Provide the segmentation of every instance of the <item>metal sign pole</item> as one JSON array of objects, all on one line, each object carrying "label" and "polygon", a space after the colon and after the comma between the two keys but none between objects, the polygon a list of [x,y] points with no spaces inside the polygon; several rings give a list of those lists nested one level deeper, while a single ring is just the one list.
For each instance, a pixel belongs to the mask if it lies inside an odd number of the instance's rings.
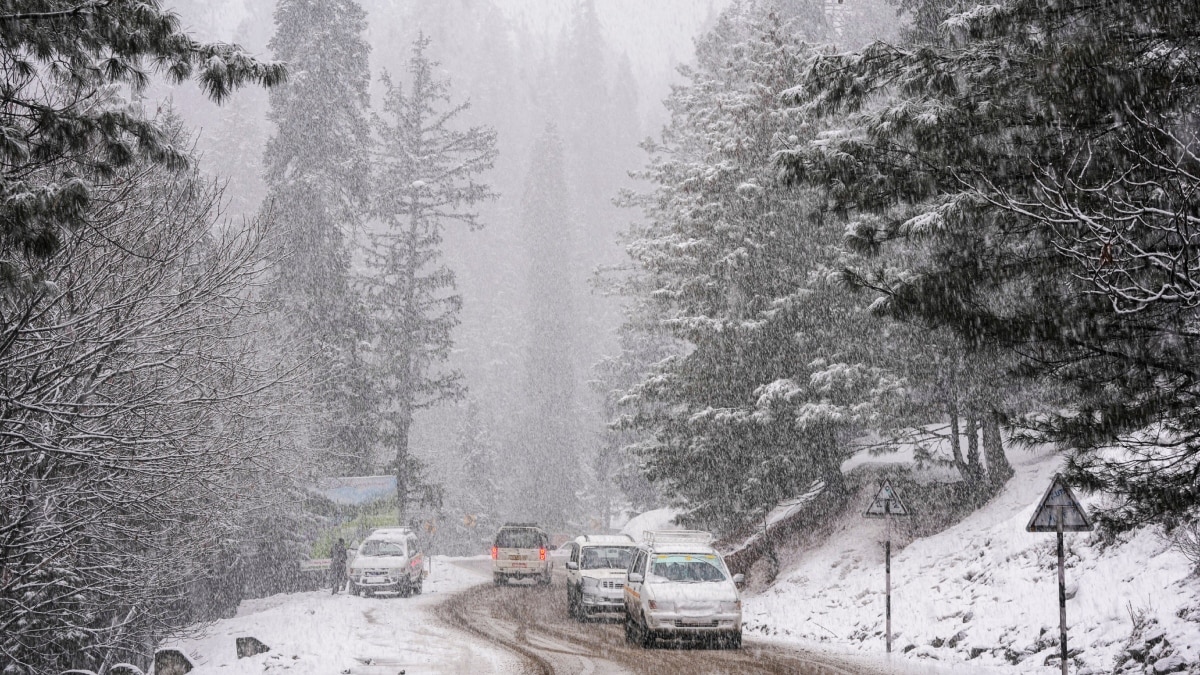
[{"label": "metal sign pole", "polygon": [[1060,630],[1061,654],[1061,675],[1068,675],[1068,655],[1066,609],[1066,601],[1064,561],[1064,509],[1061,505],[1056,508],[1057,514],[1057,542]]},{"label": "metal sign pole", "polygon": [[891,582],[890,576],[891,566],[891,526],[890,499],[885,504],[885,517],[886,521],[887,537],[885,545],[885,578],[886,592],[885,613],[886,619],[885,623],[886,635],[886,651],[890,654],[892,650]]}]

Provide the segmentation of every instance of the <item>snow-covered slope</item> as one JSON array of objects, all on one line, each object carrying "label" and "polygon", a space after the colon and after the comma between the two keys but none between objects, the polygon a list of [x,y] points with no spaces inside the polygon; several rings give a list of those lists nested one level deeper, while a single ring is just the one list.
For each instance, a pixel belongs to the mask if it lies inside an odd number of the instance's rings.
[{"label": "snow-covered slope", "polygon": [[[243,602],[236,617],[214,623],[202,637],[171,645],[189,655],[196,667],[191,675],[328,675],[342,673],[353,675],[394,675],[398,672],[456,674],[518,671],[521,666],[512,656],[495,647],[439,625],[432,616],[429,609],[447,595],[487,579],[438,555],[424,584],[424,594],[413,598],[355,597],[343,593],[335,596],[328,591],[283,595]],[[247,658],[236,657],[235,638],[253,636],[272,648],[270,652]]]},{"label": "snow-covered slope", "polygon": [[[1023,529],[1061,461],[1053,453],[1009,450],[1016,475],[998,496],[956,525],[936,535],[914,541],[892,556],[894,659],[936,660],[963,669],[1017,673],[1055,673],[1058,634],[1056,557],[1053,534],[1030,534]],[[1200,581],[1192,575],[1188,561],[1161,539],[1156,529],[1143,529],[1106,548],[1095,534],[1067,534],[1067,564],[1069,647],[1079,668],[1071,673],[1150,672],[1200,672]],[[827,648],[884,653],[884,523],[861,518],[857,512],[840,523],[835,535],[816,549],[790,552],[776,583],[746,600],[747,634],[794,642],[821,642]]]}]

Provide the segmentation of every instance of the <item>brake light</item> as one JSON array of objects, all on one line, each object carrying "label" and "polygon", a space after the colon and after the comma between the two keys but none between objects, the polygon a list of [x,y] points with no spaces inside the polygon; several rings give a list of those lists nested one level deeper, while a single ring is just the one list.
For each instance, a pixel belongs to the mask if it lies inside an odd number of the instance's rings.
[{"label": "brake light", "polygon": [[491,550],[491,558],[494,560],[498,559],[498,548],[497,546],[493,546]]},{"label": "brake light", "polygon": [[539,560],[545,561],[546,557],[546,549],[544,548],[540,548],[539,551]]}]

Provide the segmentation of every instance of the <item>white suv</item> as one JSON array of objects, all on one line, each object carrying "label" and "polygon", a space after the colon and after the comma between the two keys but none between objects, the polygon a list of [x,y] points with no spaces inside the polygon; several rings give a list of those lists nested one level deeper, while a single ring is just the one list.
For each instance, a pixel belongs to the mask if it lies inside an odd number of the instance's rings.
[{"label": "white suv", "polygon": [[638,547],[626,576],[623,592],[626,640],[648,648],[658,638],[694,638],[720,641],[725,646],[735,649],[741,646],[741,599],[737,586],[743,582],[743,575],[730,575],[721,557],[711,544],[712,536],[706,532],[685,531],[649,532],[644,533],[644,542]]},{"label": "white suv", "polygon": [[547,585],[551,584],[552,562],[546,553],[554,548],[549,542],[549,537],[545,531],[531,523],[506,523],[497,533],[491,553],[494,583],[498,586],[514,580],[529,578],[536,578],[539,584]]},{"label": "white suv", "polygon": [[395,592],[404,597],[421,592],[424,573],[424,559],[415,533],[406,528],[381,528],[375,530],[362,542],[349,566],[349,592],[353,595],[370,595],[376,592]]},{"label": "white suv", "polygon": [[627,535],[583,535],[568,543],[568,560],[566,564],[568,614],[580,621],[589,614],[606,612],[623,613],[622,591],[626,574],[637,544]]}]

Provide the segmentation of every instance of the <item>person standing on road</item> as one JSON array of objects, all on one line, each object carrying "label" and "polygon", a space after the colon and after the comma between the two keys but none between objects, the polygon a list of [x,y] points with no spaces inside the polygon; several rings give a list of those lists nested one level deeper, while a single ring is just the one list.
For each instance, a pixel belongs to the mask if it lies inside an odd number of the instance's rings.
[{"label": "person standing on road", "polygon": [[331,593],[336,595],[345,582],[345,578],[347,562],[347,550],[343,538],[338,538],[337,542],[332,546],[331,553],[331,563],[330,568],[332,580],[332,584]]}]

